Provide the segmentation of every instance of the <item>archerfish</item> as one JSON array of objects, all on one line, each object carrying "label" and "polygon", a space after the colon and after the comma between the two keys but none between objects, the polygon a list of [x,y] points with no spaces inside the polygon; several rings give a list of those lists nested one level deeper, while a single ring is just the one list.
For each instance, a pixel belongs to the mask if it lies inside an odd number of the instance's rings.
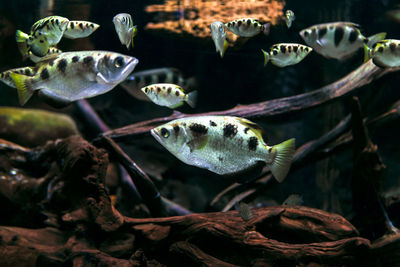
[{"label": "archerfish", "polygon": [[185,93],[182,87],[174,84],[164,83],[157,83],[159,84],[154,84],[144,87],[141,89],[154,103],[159,105],[168,107],[172,109],[182,106],[185,102],[193,108],[195,107],[197,98],[197,91],[193,91],[189,93]]},{"label": "archerfish", "polygon": [[285,21],[288,28],[290,28],[292,24],[295,19],[295,15],[293,11],[291,10],[287,10],[285,13]]},{"label": "archerfish", "polygon": [[354,53],[365,44],[370,47],[377,42],[385,38],[386,34],[385,32],[379,33],[367,38],[362,35],[359,28],[359,25],[351,22],[334,22],[330,23],[327,23],[315,25],[308,28],[304,29],[299,33],[307,45],[311,46],[316,52],[328,58],[333,58],[341,60],[346,59]]},{"label": "archerfish", "polygon": [[159,68],[151,69],[135,72],[130,75],[122,82],[120,84],[129,94],[140,100],[147,101],[151,101],[150,98],[140,89],[149,85],[159,83],[171,83],[182,87],[185,92],[190,88],[192,89],[196,87],[197,83],[195,77],[188,77],[187,79],[179,69],[168,67],[163,68]]},{"label": "archerfish", "polygon": [[244,37],[252,37],[262,32],[267,35],[269,32],[269,27],[270,29],[269,23],[263,24],[260,23],[259,20],[251,18],[244,18],[240,19],[237,19],[227,23],[225,25],[231,32],[239,36]]},{"label": "archerfish", "polygon": [[216,53],[217,51],[220,55],[222,59],[228,47],[228,44],[226,40],[226,32],[224,23],[223,23],[219,21],[214,21],[216,22],[211,23],[210,27],[211,33],[212,38],[216,47]]},{"label": "archerfish", "polygon": [[374,64],[378,66],[383,68],[392,67],[400,67],[400,40],[390,39],[386,39],[375,43],[371,49],[365,46],[365,51],[366,57],[365,61],[372,58]]},{"label": "archerfish", "polygon": [[279,182],[283,181],[289,170],[295,150],[295,139],[293,138],[274,146],[270,146],[265,143],[261,127],[254,123],[244,118],[228,116],[196,116],[178,119],[157,127],[151,130],[152,136],[170,152],[184,163],[206,169],[221,175],[229,175],[243,172],[256,166],[261,162],[265,162],[270,169],[273,175]]},{"label": "archerfish", "polygon": [[30,98],[35,90],[39,90],[43,95],[56,101],[62,102],[66,103],[85,98],[93,97],[107,92],[112,89],[132,72],[138,62],[136,58],[112,52],[104,51],[81,51],[77,52],[67,52],[48,56],[39,61],[33,69],[35,74],[31,76],[20,73],[11,72],[9,75],[12,79],[18,91],[19,101],[23,106]]},{"label": "archerfish", "polygon": [[305,58],[312,50],[312,48],[304,45],[293,43],[279,43],[281,44],[276,44],[271,47],[269,52],[262,50],[264,57],[264,66],[270,61],[275,65],[279,67],[283,67],[296,64]]},{"label": "archerfish", "polygon": [[127,49],[133,48],[134,44],[133,40],[136,35],[137,35],[137,26],[134,26],[133,23],[131,15],[126,13],[121,13],[114,16],[113,21],[113,22],[121,44],[126,45]]}]

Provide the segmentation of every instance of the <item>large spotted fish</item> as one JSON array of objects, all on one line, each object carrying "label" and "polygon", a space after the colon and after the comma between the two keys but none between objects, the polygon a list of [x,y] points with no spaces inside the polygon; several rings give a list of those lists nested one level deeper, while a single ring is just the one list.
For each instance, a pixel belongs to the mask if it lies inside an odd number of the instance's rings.
[{"label": "large spotted fish", "polygon": [[124,45],[129,49],[134,47],[134,44],[133,40],[134,38],[137,34],[137,26],[134,26],[133,23],[131,15],[126,13],[120,13],[122,14],[117,14],[113,19],[114,26],[119,38],[120,42]]},{"label": "large spotted fish", "polygon": [[300,35],[307,45],[311,46],[316,52],[328,58],[333,58],[341,60],[345,59],[353,54],[366,43],[369,48],[375,43],[385,38],[386,33],[379,33],[367,38],[362,35],[357,24],[349,22],[334,22],[332,23],[327,23],[315,25],[300,31]]},{"label": "large spotted fish", "polygon": [[281,44],[276,44],[272,46],[269,52],[262,50],[264,57],[264,66],[270,61],[275,65],[279,67],[283,67],[296,64],[305,58],[312,50],[312,48],[304,45],[293,43],[279,43]]},{"label": "large spotted fish", "polygon": [[267,35],[269,32],[269,24],[261,24],[257,19],[249,18],[243,18],[241,19],[237,19],[227,23],[225,25],[231,32],[239,36],[244,37],[252,37],[262,32]]},{"label": "large spotted fish", "polygon": [[177,108],[181,106],[186,102],[190,106],[193,108],[195,107],[197,98],[197,91],[193,91],[189,93],[185,93],[182,87],[174,84],[166,83],[157,83],[159,84],[154,84],[144,87],[141,89],[154,103],[159,105],[168,107],[172,109]]},{"label": "large spotted fish", "polygon": [[216,22],[211,23],[210,27],[211,33],[212,38],[216,47],[216,50],[220,55],[222,59],[228,47],[228,44],[226,40],[226,32],[224,23],[223,23],[219,21],[214,21]]},{"label": "large spotted fish", "polygon": [[31,28],[29,35],[19,30],[16,31],[16,40],[20,51],[23,56],[27,57],[30,51],[31,52],[38,57],[42,57],[48,54],[49,47],[54,46],[60,41],[69,22],[67,18],[59,16],[51,16],[42,19],[36,22]]},{"label": "large spotted fish", "polygon": [[13,81],[18,91],[20,105],[24,105],[30,98],[35,90],[39,90],[41,94],[46,97],[62,103],[66,103],[85,98],[93,97],[108,92],[129,75],[133,70],[139,61],[136,58],[112,52],[104,51],[81,51],[77,52],[67,52],[46,57],[36,64],[32,69],[34,75],[28,75],[14,71],[8,74]]},{"label": "large spotted fish", "polygon": [[283,181],[289,170],[295,149],[295,139],[290,139],[280,144],[273,146],[268,146],[264,141],[262,137],[262,131],[260,127],[249,120],[237,117],[225,116],[199,116],[195,117],[189,117],[175,120],[155,128],[151,130],[151,134],[168,150],[179,159],[187,164],[207,169],[221,175],[226,175],[238,173],[252,168],[261,162],[265,162],[270,169],[273,175],[279,182]]},{"label": "large spotted fish", "polygon": [[372,58],[374,64],[380,67],[386,68],[387,67],[400,67],[400,40],[389,39],[383,40],[378,42],[373,45],[372,50],[365,46],[366,51],[367,59]]},{"label": "large spotted fish", "polygon": [[152,84],[163,83],[171,83],[182,87],[185,92],[189,88],[195,88],[197,83],[194,77],[186,78],[181,71],[175,68],[166,67],[164,68],[159,68],[151,69],[135,72],[130,75],[122,82],[120,84],[129,94],[136,98],[140,100],[147,101],[151,101],[150,98],[140,89]]}]

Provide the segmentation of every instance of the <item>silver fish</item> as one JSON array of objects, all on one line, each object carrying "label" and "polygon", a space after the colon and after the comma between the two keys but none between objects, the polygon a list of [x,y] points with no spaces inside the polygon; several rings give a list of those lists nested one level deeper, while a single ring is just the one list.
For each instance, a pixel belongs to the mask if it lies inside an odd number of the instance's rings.
[{"label": "silver fish", "polygon": [[366,51],[367,59],[372,58],[374,64],[378,66],[383,68],[400,67],[400,40],[391,39],[387,39],[378,42],[373,45],[372,49],[369,49],[367,46],[365,47]]},{"label": "silver fish", "polygon": [[249,205],[243,202],[240,202],[239,207],[239,214],[241,218],[245,221],[249,221],[252,217],[253,213],[252,215],[251,209]]},{"label": "silver fish", "polygon": [[236,174],[254,167],[261,162],[265,162],[270,169],[274,177],[281,183],[288,173],[295,149],[295,139],[290,139],[280,144],[273,146],[266,145],[262,137],[262,131],[260,127],[254,123],[243,118],[227,116],[195,116],[175,120],[150,130],[153,137],[175,156],[182,161],[187,164],[207,169],[215,173],[222,175]]},{"label": "silver fish", "polygon": [[305,58],[312,50],[312,48],[304,45],[292,43],[279,43],[281,44],[276,44],[272,46],[269,52],[262,50],[264,57],[264,66],[270,61],[275,65],[279,67],[283,67],[296,64]]},{"label": "silver fish", "polygon": [[155,103],[161,106],[165,106],[173,109],[182,106],[185,102],[193,108],[195,107],[197,98],[197,91],[193,91],[189,93],[185,93],[182,87],[178,86],[174,84],[166,83],[159,83],[157,84],[153,84],[142,88],[141,90]]},{"label": "silver fish", "polygon": [[290,28],[292,24],[295,19],[295,15],[293,11],[291,10],[287,10],[285,13],[285,19],[287,27]]},{"label": "silver fish", "polygon": [[282,205],[293,206],[298,206],[303,204],[303,199],[301,195],[295,194],[291,194],[282,204]]},{"label": "silver fish", "polygon": [[244,18],[240,19],[234,20],[225,24],[225,25],[230,31],[239,36],[244,37],[252,37],[262,32],[267,35],[269,32],[269,28],[270,28],[268,23],[264,24],[261,24],[257,19],[249,18]]},{"label": "silver fish", "polygon": [[121,44],[126,45],[127,49],[133,48],[134,44],[133,40],[134,38],[137,34],[137,26],[134,26],[133,23],[131,15],[126,13],[122,13],[115,16],[114,15],[113,22]]},{"label": "silver fish", "polygon": [[224,23],[223,23],[219,21],[214,21],[216,22],[211,23],[210,27],[211,33],[212,38],[216,47],[216,51],[220,53],[222,59],[228,47],[228,44],[226,40],[226,34],[225,27]]},{"label": "silver fish", "polygon": [[20,104],[23,105],[29,100],[35,90],[39,90],[45,96],[60,102],[70,102],[81,99],[92,97],[108,92],[129,75],[134,69],[138,62],[136,58],[112,52],[104,51],[80,51],[78,52],[67,52],[46,57],[42,61],[38,62],[34,68],[36,71],[34,76],[29,76],[17,73],[10,73],[9,75],[13,80],[17,88]]},{"label": "silver fish", "polygon": [[331,23],[327,23],[315,25],[300,31],[300,35],[306,43],[306,44],[310,46],[318,53],[328,58],[333,58],[342,60],[347,58],[353,54],[366,43],[368,47],[372,47],[373,44],[385,38],[386,33],[379,33],[367,38],[362,35],[357,24],[350,22],[333,22]]}]

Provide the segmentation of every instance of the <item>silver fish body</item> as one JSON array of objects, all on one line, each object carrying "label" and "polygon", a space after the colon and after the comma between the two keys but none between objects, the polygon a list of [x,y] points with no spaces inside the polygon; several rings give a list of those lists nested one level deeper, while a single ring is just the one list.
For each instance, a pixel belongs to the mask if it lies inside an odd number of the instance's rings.
[{"label": "silver fish body", "polygon": [[267,24],[261,24],[258,20],[251,18],[244,18],[240,19],[234,20],[225,24],[226,27],[233,33],[239,36],[244,37],[252,37],[264,31],[264,35],[269,33],[269,25]]},{"label": "silver fish body", "polygon": [[260,127],[252,122],[242,118],[227,116],[194,116],[175,120],[150,130],[153,137],[165,147],[169,151],[179,159],[187,164],[207,169],[215,173],[222,175],[236,174],[249,169],[261,162],[265,162],[276,179],[281,182],[286,176],[288,172],[294,152],[294,138],[279,144],[271,147],[265,144],[260,131]]},{"label": "silver fish body", "polygon": [[330,23],[327,23],[315,25],[300,31],[300,35],[307,45],[311,46],[316,52],[328,58],[333,58],[342,60],[347,58],[353,54],[366,43],[369,47],[378,41],[384,39],[387,33],[379,33],[368,38],[364,37],[361,33],[357,24],[350,22],[334,22]]},{"label": "silver fish body", "polygon": [[386,39],[388,40],[383,40],[376,43],[369,52],[369,57],[372,57],[374,64],[380,67],[387,68],[396,67],[400,67],[400,40],[390,39]]},{"label": "silver fish body", "polygon": [[100,25],[92,22],[86,21],[69,21],[65,30],[63,36],[70,39],[84,38],[90,35],[100,27]]},{"label": "silver fish body", "polygon": [[36,74],[32,76],[11,73],[10,75],[14,82],[18,90],[21,105],[25,104],[32,95],[34,90],[38,90],[46,96],[61,102],[71,102],[77,100],[96,96],[107,92],[114,88],[117,84],[126,78],[133,70],[138,62],[136,58],[112,52],[104,51],[80,51],[78,52],[67,52],[46,57],[35,65]]},{"label": "silver fish body", "polygon": [[185,103],[183,102],[187,102],[191,107],[195,107],[197,95],[197,91],[193,91],[188,94],[184,92],[183,88],[179,86],[174,84],[164,83],[159,83],[157,84],[153,84],[142,88],[141,90],[155,103],[161,106],[165,106],[173,109],[179,107]]},{"label": "silver fish body", "polygon": [[287,10],[285,13],[285,21],[288,28],[290,28],[292,24],[295,19],[295,15],[293,11],[291,10]]},{"label": "silver fish body", "polygon": [[137,32],[137,27],[133,25],[133,23],[131,15],[126,13],[120,13],[122,14],[118,14],[113,18],[113,22],[121,44],[126,45],[127,49],[134,46],[133,39],[136,36]]},{"label": "silver fish body", "polygon": [[279,43],[281,44],[276,44],[272,46],[269,52],[262,50],[265,59],[263,64],[266,65],[270,61],[275,65],[279,67],[285,67],[291,65],[297,64],[307,56],[312,50],[312,48],[304,45],[293,43]]},{"label": "silver fish body", "polygon": [[219,21],[214,21],[216,22],[211,23],[210,27],[211,33],[212,38],[216,47],[216,51],[220,54],[221,58],[223,57],[228,46],[227,43],[226,39],[226,35],[225,24]]}]

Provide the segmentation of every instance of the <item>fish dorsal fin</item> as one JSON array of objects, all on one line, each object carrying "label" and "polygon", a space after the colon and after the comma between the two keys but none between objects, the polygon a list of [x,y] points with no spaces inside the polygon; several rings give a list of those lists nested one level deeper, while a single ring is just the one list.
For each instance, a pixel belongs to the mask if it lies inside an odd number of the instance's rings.
[{"label": "fish dorsal fin", "polygon": [[266,134],[266,133],[262,127],[255,123],[243,118],[237,118],[238,122],[243,125],[249,127],[252,132],[261,140],[262,140],[266,143],[268,143],[268,138]]},{"label": "fish dorsal fin", "polygon": [[360,29],[360,25],[352,22],[344,22],[343,24],[347,26],[354,27],[358,29]]}]

